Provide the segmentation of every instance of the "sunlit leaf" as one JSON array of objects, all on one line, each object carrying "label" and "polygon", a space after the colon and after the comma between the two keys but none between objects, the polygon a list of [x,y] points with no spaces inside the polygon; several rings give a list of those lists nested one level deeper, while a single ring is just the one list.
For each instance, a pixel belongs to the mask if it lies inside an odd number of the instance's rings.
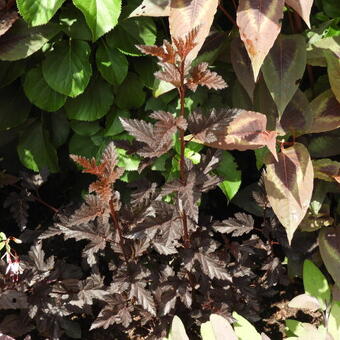
[{"label": "sunlit leaf", "polygon": [[340,51],[336,54],[331,51],[324,51],[324,54],[326,58],[327,62],[327,69],[329,80],[333,94],[334,94],[338,102],[340,103]]},{"label": "sunlit leaf", "polygon": [[74,5],[81,10],[85,17],[87,23],[92,33],[92,40],[95,41],[103,35],[115,27],[118,22],[121,10],[121,0],[73,0]]},{"label": "sunlit leaf", "polygon": [[314,177],[312,163],[307,149],[301,144],[295,143],[294,145],[281,151],[278,155],[278,162],[270,154],[266,160],[266,173],[264,177],[265,186],[269,201],[276,215],[281,223],[286,229],[289,242],[291,242],[295,231],[305,215],[309,206],[312,194]]},{"label": "sunlit leaf", "polygon": [[34,26],[42,25],[47,23],[61,6],[65,0],[18,0],[16,1],[18,8],[19,12],[25,20],[27,22],[31,25]]},{"label": "sunlit leaf", "polygon": [[295,297],[289,302],[288,306],[291,308],[308,309],[306,310],[315,311],[322,308],[317,298],[308,294],[304,293],[306,294],[301,294]]},{"label": "sunlit leaf", "polygon": [[300,16],[305,22],[310,29],[310,18],[311,9],[313,4],[313,0],[285,0],[286,4],[294,9]]},{"label": "sunlit leaf", "polygon": [[197,55],[205,40],[209,33],[218,5],[219,0],[212,0],[208,1],[204,0],[171,0],[170,5],[170,13],[169,18],[170,32],[172,39],[184,38],[194,27],[199,29],[198,35],[195,41],[197,45],[192,49],[187,58],[189,60],[193,60]]},{"label": "sunlit leaf", "polygon": [[303,36],[299,35],[280,35],[271,49],[264,62],[262,68],[263,75],[268,88],[277,106],[280,117],[281,116],[297,89],[304,73],[306,62],[306,55],[305,40]]},{"label": "sunlit leaf", "polygon": [[141,4],[129,15],[129,17],[144,16],[161,17],[165,16],[169,16],[170,12],[170,1],[172,0],[143,0]]},{"label": "sunlit leaf", "polygon": [[175,315],[172,321],[171,327],[168,338],[167,340],[189,340],[189,339],[186,333],[185,328],[181,320],[178,316]]},{"label": "sunlit leaf", "polygon": [[274,1],[270,0],[240,0],[237,12],[237,22],[240,32],[240,37],[244,43],[251,61],[254,74],[254,79],[256,80],[263,62],[266,56],[273,45],[281,29],[281,20],[283,16],[284,0],[278,0]]},{"label": "sunlit leaf", "polygon": [[232,315],[236,320],[236,322],[234,325],[234,329],[235,333],[239,339],[249,339],[247,338],[254,340],[262,340],[262,339],[261,335],[257,332],[256,328],[247,320],[236,312],[233,312]]},{"label": "sunlit leaf", "polygon": [[318,299],[319,302],[322,309],[325,310],[331,298],[330,288],[326,278],[317,266],[313,262],[309,260],[305,260],[303,267],[303,280],[305,292],[311,296],[313,296]]}]

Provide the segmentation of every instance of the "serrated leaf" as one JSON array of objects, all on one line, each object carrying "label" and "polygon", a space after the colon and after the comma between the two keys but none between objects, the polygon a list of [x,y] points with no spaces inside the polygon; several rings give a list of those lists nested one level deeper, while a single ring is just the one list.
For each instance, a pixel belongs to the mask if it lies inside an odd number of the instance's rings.
[{"label": "serrated leaf", "polygon": [[22,88],[14,84],[1,89],[0,90],[1,114],[0,125],[0,131],[9,129],[17,126],[24,122],[27,118],[31,109],[31,105],[23,93]]},{"label": "serrated leaf", "polygon": [[48,85],[54,90],[60,93],[71,97],[75,97],[84,92],[84,91],[88,84],[92,74],[92,68],[89,59],[91,50],[87,42],[78,40],[62,41],[55,45],[54,49],[46,55],[46,57],[42,64],[42,69],[43,75]]},{"label": "serrated leaf", "polygon": [[251,61],[254,74],[254,79],[256,80],[263,62],[269,51],[272,47],[281,29],[281,20],[283,16],[284,0],[270,1],[272,0],[240,0],[237,12],[237,24],[239,28],[241,39],[244,43]]},{"label": "serrated leaf", "polygon": [[96,63],[99,71],[104,79],[113,85],[120,85],[124,80],[127,75],[128,71],[128,62],[124,54],[123,54],[116,49],[109,48],[107,44],[103,41],[104,42],[100,42],[99,46],[96,52]]},{"label": "serrated leaf", "polygon": [[310,104],[310,109],[313,113],[313,122],[308,132],[315,133],[323,132],[332,130],[337,129],[340,125],[340,104],[335,97],[331,90],[327,90],[314,99]]},{"label": "serrated leaf", "polygon": [[263,75],[268,88],[278,109],[279,117],[281,117],[286,107],[294,95],[303,76],[306,64],[306,55],[305,38],[300,35],[280,35],[271,49],[264,62],[262,68]]},{"label": "serrated leaf", "polygon": [[311,296],[314,296],[319,302],[322,310],[326,310],[328,304],[330,303],[331,297],[330,287],[329,286],[326,278],[317,266],[313,262],[309,260],[305,260],[303,266],[303,280],[305,292]]},{"label": "serrated leaf", "polygon": [[248,233],[254,229],[254,220],[251,215],[248,215],[244,213],[236,213],[234,218],[229,218],[221,222],[215,222],[213,225],[214,230],[223,233],[231,234],[235,237],[241,236],[244,234]]},{"label": "serrated leaf", "polygon": [[238,36],[232,40],[230,52],[231,54],[231,60],[235,74],[236,74],[237,78],[249,96],[250,99],[253,100],[253,97],[255,88],[255,84],[253,72],[250,59],[247,53],[245,46],[240,38]]},{"label": "serrated leaf", "polygon": [[106,329],[110,326],[115,323],[117,323],[117,311],[111,307],[112,306],[106,305],[100,312],[95,320],[91,325],[90,330],[96,329],[97,328],[101,328]]},{"label": "serrated leaf", "polygon": [[143,0],[141,4],[129,15],[129,17],[146,16],[158,17],[169,16],[170,12],[170,0],[156,0],[158,1],[150,0]]},{"label": "serrated leaf", "polygon": [[20,160],[26,167],[32,170],[37,172],[47,167],[51,173],[59,171],[58,160],[56,151],[54,147],[50,141],[48,136],[48,132],[43,126],[41,122],[37,121],[31,125],[26,128],[20,138],[17,148]]},{"label": "serrated leaf", "polygon": [[156,309],[155,305],[154,300],[150,292],[145,289],[139,282],[131,283],[130,298],[135,296],[139,304],[153,315],[156,315]]},{"label": "serrated leaf", "polygon": [[236,312],[232,313],[233,318],[235,318],[237,322],[234,325],[234,331],[236,335],[237,335],[239,339],[249,339],[247,338],[254,340],[262,340],[262,339],[261,335],[257,332],[254,326],[247,320]]},{"label": "serrated leaf", "polygon": [[60,31],[60,27],[56,25],[50,24],[45,25],[36,27],[29,27],[23,20],[19,19],[6,34],[0,37],[0,60],[5,60],[12,61],[22,59],[27,57],[31,55],[37,51]]},{"label": "serrated leaf", "polygon": [[98,39],[103,35],[111,30],[117,25],[121,10],[122,0],[73,0],[73,4],[84,14],[86,21],[92,33],[92,41],[96,41]]},{"label": "serrated leaf", "polygon": [[66,100],[66,96],[54,91],[49,87],[44,78],[40,67],[36,68],[33,68],[26,73],[23,83],[23,88],[26,95],[33,104],[43,110],[51,112],[54,112],[58,110],[65,104]]},{"label": "serrated leaf", "polygon": [[232,281],[232,277],[231,276],[218,260],[215,259],[208,255],[204,254],[200,252],[195,254],[195,259],[200,263],[203,273],[204,273],[212,279],[216,278],[222,280]]},{"label": "serrated leaf", "polygon": [[25,20],[27,22],[31,25],[34,26],[42,25],[48,23],[60,7],[61,7],[65,0],[16,0],[19,12]]},{"label": "serrated leaf", "polygon": [[193,60],[197,55],[210,31],[211,26],[218,6],[218,0],[212,0],[208,1],[204,0],[171,0],[170,5],[169,23],[171,36],[172,40],[182,38],[187,35],[194,29],[198,27],[198,34],[195,40],[196,45],[190,52],[187,57],[187,60]]},{"label": "serrated leaf", "polygon": [[339,265],[340,255],[340,236],[339,227],[330,227],[326,228],[322,228],[320,231],[318,240],[319,242],[320,251],[322,259],[328,271],[332,277],[338,287],[340,287],[340,269]]},{"label": "serrated leaf", "polygon": [[143,54],[136,48],[136,45],[154,45],[156,40],[156,35],[157,29],[154,21],[150,18],[139,17],[137,18],[131,18],[120,22],[118,26],[116,26],[114,30],[108,34],[106,38],[108,44],[110,48],[116,48],[125,54],[135,56],[139,56]]},{"label": "serrated leaf", "polygon": [[308,294],[304,293],[306,294],[301,294],[295,297],[289,302],[288,306],[291,308],[306,309],[310,311],[316,311],[321,308],[321,306],[317,298]]},{"label": "serrated leaf", "polygon": [[101,78],[99,77],[94,77],[90,82],[84,93],[75,98],[69,99],[65,105],[65,110],[68,116],[68,118],[83,121],[94,121],[99,119],[106,115],[110,109],[114,99],[113,92],[110,85]]},{"label": "serrated leaf", "polygon": [[313,0],[285,0],[286,4],[295,10],[305,22],[310,29],[310,18],[311,9],[313,4]]},{"label": "serrated leaf", "polygon": [[80,288],[78,295],[79,302],[75,304],[82,308],[84,305],[92,305],[94,299],[105,301],[105,297],[109,294],[104,285],[104,278],[97,274],[93,274],[87,278],[79,284]]},{"label": "serrated leaf", "polygon": [[272,156],[266,158],[266,173],[264,177],[265,186],[269,201],[276,215],[281,223],[286,229],[289,242],[291,242],[294,232],[302,220],[306,213],[311,199],[313,188],[313,181],[314,177],[312,163],[307,149],[301,144],[295,143],[293,146],[282,150],[278,155],[278,162]]}]

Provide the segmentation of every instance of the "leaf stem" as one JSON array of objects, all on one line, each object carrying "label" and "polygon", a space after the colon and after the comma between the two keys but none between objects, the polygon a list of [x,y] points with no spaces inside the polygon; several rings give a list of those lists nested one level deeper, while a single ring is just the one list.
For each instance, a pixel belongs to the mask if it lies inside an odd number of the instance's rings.
[{"label": "leaf stem", "polygon": [[221,3],[221,0],[219,3],[219,7],[220,9],[223,13],[233,25],[237,26],[237,24],[233,17],[231,16],[223,6]]},{"label": "leaf stem", "polygon": [[118,233],[119,239],[119,243],[126,263],[127,266],[129,261],[125,249],[123,239],[122,230],[119,224],[117,213],[114,208],[113,201],[111,198],[109,202],[110,209],[110,213],[113,223],[114,227]]},{"label": "leaf stem", "polygon": [[[185,130],[180,128],[179,131],[180,153],[180,180],[183,186],[187,185],[186,184],[186,177],[185,156],[185,141],[184,137],[185,133]],[[180,87],[178,88],[180,99],[180,116],[184,118],[185,116],[185,86],[184,82],[185,78],[185,58],[182,59],[180,66]],[[183,208],[181,214],[184,233],[183,240],[184,238],[184,246],[189,249],[190,246],[190,240],[188,230],[187,221],[187,217]]]}]

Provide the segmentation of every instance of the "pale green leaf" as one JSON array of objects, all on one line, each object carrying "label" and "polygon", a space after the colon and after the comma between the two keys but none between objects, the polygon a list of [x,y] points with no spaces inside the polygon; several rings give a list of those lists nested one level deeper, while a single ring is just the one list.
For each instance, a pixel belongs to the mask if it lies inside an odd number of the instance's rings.
[{"label": "pale green leaf", "polygon": [[328,332],[332,335],[334,339],[340,339],[340,301],[334,301],[331,307],[330,313],[329,316],[327,328]]},{"label": "pale green leaf", "polygon": [[95,41],[103,35],[113,29],[117,25],[118,21],[121,11],[121,0],[73,0],[74,5],[81,10],[85,17],[87,23],[92,33],[92,40]]},{"label": "pale green leaf", "polygon": [[65,0],[16,0],[17,5],[19,12],[22,16],[30,25],[35,26],[46,24],[52,18],[56,12],[61,6]]},{"label": "pale green leaf", "polygon": [[234,324],[234,330],[236,334],[240,340],[245,340],[249,339],[256,340],[262,340],[262,339],[261,335],[257,332],[256,328],[247,320],[236,312],[233,312],[232,316],[238,321]]}]

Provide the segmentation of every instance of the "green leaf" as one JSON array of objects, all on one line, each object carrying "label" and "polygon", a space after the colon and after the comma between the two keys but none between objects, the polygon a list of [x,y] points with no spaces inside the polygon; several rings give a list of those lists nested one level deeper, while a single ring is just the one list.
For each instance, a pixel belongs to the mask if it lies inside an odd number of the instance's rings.
[{"label": "green leaf", "polygon": [[58,172],[58,160],[56,151],[54,147],[50,141],[48,135],[47,130],[45,130],[40,121],[36,121],[28,127],[27,127],[20,138],[17,148],[18,154],[21,161],[27,168],[37,172],[43,170],[41,169],[47,168],[51,173]]},{"label": "green leaf", "polygon": [[18,61],[11,61],[13,62],[5,61],[1,61],[0,64],[0,88],[4,87],[10,84],[18,78],[24,73],[26,64],[25,60],[20,60]]},{"label": "green leaf", "polygon": [[99,149],[97,145],[95,145],[91,138],[88,136],[81,136],[77,134],[73,134],[69,142],[69,153],[79,155],[88,158],[96,157],[98,150]]},{"label": "green leaf", "polygon": [[73,6],[67,7],[63,6],[60,14],[59,19],[62,25],[63,31],[69,36],[74,39],[83,40],[92,40],[92,34],[89,28],[86,23],[85,19],[81,12]]},{"label": "green leaf", "polygon": [[0,131],[15,127],[19,125],[24,122],[27,118],[31,108],[31,104],[27,99],[24,94],[21,87],[15,84],[13,84],[0,90],[1,115],[0,124]]},{"label": "green leaf", "polygon": [[107,44],[104,41],[100,43],[96,53],[96,63],[99,71],[104,79],[113,85],[119,85],[123,82],[127,75],[128,71],[128,63],[127,59],[124,54],[123,54],[116,49],[109,48]]},{"label": "green leaf", "polygon": [[333,336],[333,339],[339,339],[340,337],[340,301],[334,301],[331,307],[331,308],[328,321],[327,329],[329,333]]},{"label": "green leaf", "polygon": [[19,12],[25,20],[27,22],[31,25],[34,26],[42,25],[48,23],[51,18],[53,17],[56,12],[61,6],[65,0],[16,0],[17,5]]},{"label": "green leaf", "polygon": [[143,82],[141,81],[135,73],[129,73],[126,78],[122,84],[119,88],[117,94],[116,103],[119,108],[124,109],[129,109],[138,108],[142,106],[145,100],[146,95],[143,90],[144,86]]},{"label": "green leaf", "polygon": [[201,324],[201,332],[202,340],[237,340],[237,337],[228,321],[221,316],[217,314],[211,314],[208,322]]},{"label": "green leaf", "polygon": [[110,48],[116,48],[125,54],[135,56],[139,56],[143,55],[134,45],[151,45],[155,44],[156,40],[156,26],[154,22],[151,18],[140,17],[138,18],[132,18],[123,20],[114,30],[107,35],[107,41]]},{"label": "green leaf", "polygon": [[84,121],[93,121],[101,118],[107,114],[113,102],[114,96],[110,85],[101,78],[97,76],[94,80],[93,78],[85,92],[76,98],[72,99],[69,99],[65,105],[65,110],[69,118],[72,119]]},{"label": "green leaf", "polygon": [[140,158],[137,156],[132,154],[132,155],[127,154],[127,151],[123,149],[117,148],[118,156],[119,159],[118,166],[123,168],[127,171],[137,171],[139,167],[140,162]]},{"label": "green leaf", "polygon": [[231,153],[227,151],[223,151],[223,156],[221,161],[216,171],[219,176],[223,178],[223,182],[218,185],[228,199],[230,200],[235,196],[239,189],[241,184],[241,172],[238,168],[238,166],[235,159]]},{"label": "green leaf", "polygon": [[42,67],[43,75],[47,83],[53,90],[71,97],[75,97],[84,92],[84,91],[88,84],[92,74],[92,70],[89,58],[91,51],[90,47],[87,42],[77,40],[64,41],[55,45],[54,50],[47,54],[46,58],[43,62]]},{"label": "green leaf", "polygon": [[325,310],[330,301],[331,295],[329,286],[327,280],[323,274],[319,269],[313,262],[309,260],[305,260],[303,267],[303,280],[305,292],[312,296],[317,298],[323,310]]},{"label": "green leaf", "polygon": [[51,116],[51,130],[50,128],[51,139],[56,148],[57,148],[64,144],[67,140],[70,130],[69,122],[64,111],[60,109],[60,111],[52,113]]},{"label": "green leaf", "polygon": [[261,149],[254,150],[256,159],[256,166],[258,170],[260,170],[264,164],[264,160],[269,151],[268,150],[268,149],[264,147],[265,148],[259,148]]},{"label": "green leaf", "polygon": [[322,3],[324,12],[330,17],[335,18],[336,18],[340,17],[340,3],[336,1],[332,0],[323,0]]},{"label": "green leaf", "polygon": [[73,0],[74,5],[81,10],[85,17],[87,23],[92,33],[92,41],[95,41],[103,35],[111,30],[117,25],[118,21],[121,11],[121,0]]},{"label": "green leaf", "polygon": [[275,102],[280,116],[281,116],[296,91],[303,76],[306,64],[306,49],[305,38],[301,35],[288,35],[290,36],[281,35],[276,41],[273,47],[267,57],[262,67],[264,78],[271,95]]},{"label": "green leaf", "polygon": [[318,158],[322,157],[326,157],[335,156],[339,154],[340,154],[340,137],[330,136],[325,135],[323,136],[319,136],[312,138],[309,145],[308,144],[308,149],[312,157]]},{"label": "green leaf", "polygon": [[58,110],[65,104],[66,100],[66,96],[52,90],[48,85],[42,75],[41,67],[40,66],[36,68],[33,68],[26,73],[23,83],[23,88],[26,95],[31,102],[32,103],[39,108],[46,111],[53,112]]},{"label": "green leaf", "polygon": [[82,136],[92,136],[96,134],[97,132],[101,130],[101,125],[100,127],[99,121],[89,122],[85,122],[73,120],[73,121],[70,122],[70,125],[73,131]]},{"label": "green leaf", "polygon": [[257,332],[255,327],[247,320],[236,312],[233,312],[232,315],[236,320],[238,322],[234,324],[234,330],[239,339],[245,340],[248,339],[256,340],[260,340],[262,339],[261,335]]},{"label": "green leaf", "polygon": [[133,65],[135,70],[138,74],[140,78],[144,83],[144,85],[148,88],[152,90],[153,88],[155,78],[154,73],[159,70],[159,68],[155,62],[150,58],[145,58],[135,59]]},{"label": "green leaf", "polygon": [[37,51],[42,48],[42,46],[52,38],[60,31],[60,27],[56,25],[50,24],[45,25],[36,27],[28,27],[27,23],[24,22],[24,20],[19,19],[6,34],[0,37],[0,60],[5,60],[10,61],[22,59],[27,57],[31,55]]},{"label": "green leaf", "polygon": [[114,136],[119,134],[123,132],[125,130],[124,129],[119,118],[121,117],[124,118],[129,118],[130,116],[129,112],[126,110],[122,110],[114,108],[112,108],[110,112],[106,116],[106,121],[104,133],[104,136]]}]

